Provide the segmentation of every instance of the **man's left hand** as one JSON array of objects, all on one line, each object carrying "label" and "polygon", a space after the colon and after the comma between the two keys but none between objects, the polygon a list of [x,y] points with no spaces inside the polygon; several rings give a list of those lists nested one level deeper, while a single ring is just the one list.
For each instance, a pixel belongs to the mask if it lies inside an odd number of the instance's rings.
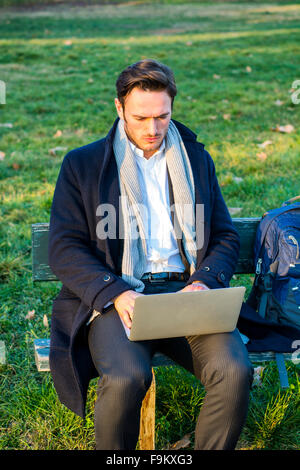
[{"label": "man's left hand", "polygon": [[209,290],[210,288],[203,283],[198,281],[194,281],[193,283],[187,286],[186,286],[178,292],[188,292],[204,290]]}]

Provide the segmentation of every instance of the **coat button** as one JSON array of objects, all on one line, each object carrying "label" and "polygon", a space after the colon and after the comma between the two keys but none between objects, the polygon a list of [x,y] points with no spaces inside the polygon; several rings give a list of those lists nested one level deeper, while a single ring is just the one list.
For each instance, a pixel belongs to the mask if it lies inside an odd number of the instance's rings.
[{"label": "coat button", "polygon": [[220,279],[223,281],[225,281],[226,278],[224,274],[225,273],[221,273],[220,275]]},{"label": "coat button", "polygon": [[106,273],[103,277],[103,280],[106,282],[110,280],[110,276],[107,274]]},{"label": "coat button", "polygon": [[210,267],[206,266],[203,268],[205,271],[209,271],[210,269]]}]

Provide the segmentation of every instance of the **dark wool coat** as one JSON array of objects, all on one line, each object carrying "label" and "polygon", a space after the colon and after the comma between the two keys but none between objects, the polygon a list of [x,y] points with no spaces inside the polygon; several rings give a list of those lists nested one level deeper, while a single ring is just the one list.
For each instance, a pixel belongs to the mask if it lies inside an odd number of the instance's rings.
[{"label": "dark wool coat", "polygon": [[[56,184],[51,211],[49,238],[49,265],[62,284],[61,290],[53,302],[51,326],[50,367],[55,387],[61,402],[77,414],[84,418],[88,385],[90,380],[98,375],[91,359],[87,341],[88,326],[86,324],[94,308],[101,312],[105,304],[114,297],[131,288],[121,277],[120,266],[123,245],[121,239],[116,238],[98,239],[96,231],[96,227],[102,217],[95,214],[100,204],[113,204],[118,215],[120,190],[116,164],[113,152],[113,138],[118,118],[106,137],[83,147],[70,151],[64,158]],[[238,259],[240,242],[220,190],[213,161],[203,144],[197,142],[195,134],[180,123],[173,121],[181,134],[191,163],[195,186],[195,204],[204,204],[204,244],[197,252],[197,263],[196,270],[186,283],[189,284],[195,280],[201,280],[211,288],[228,287]],[[119,234],[119,220],[116,216],[116,233]],[[202,227],[196,226],[196,233],[199,238]],[[180,252],[184,256],[181,242],[178,241]],[[169,192],[172,198],[172,187]]]}]

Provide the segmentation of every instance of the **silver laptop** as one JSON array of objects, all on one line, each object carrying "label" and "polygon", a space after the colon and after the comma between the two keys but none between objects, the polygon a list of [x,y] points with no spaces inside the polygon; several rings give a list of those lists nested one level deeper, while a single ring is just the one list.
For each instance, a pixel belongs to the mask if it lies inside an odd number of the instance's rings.
[{"label": "silver laptop", "polygon": [[129,339],[135,341],[196,335],[225,332],[233,331],[236,327],[245,293],[245,287],[242,286],[190,292],[180,292],[161,294],[155,294],[140,296],[135,299],[135,303],[131,330],[127,328],[123,324]]}]

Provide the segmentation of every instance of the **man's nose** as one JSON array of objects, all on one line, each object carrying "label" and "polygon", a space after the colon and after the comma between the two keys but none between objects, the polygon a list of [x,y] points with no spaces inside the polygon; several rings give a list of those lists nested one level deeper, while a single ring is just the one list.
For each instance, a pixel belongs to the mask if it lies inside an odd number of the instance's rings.
[{"label": "man's nose", "polygon": [[154,119],[150,119],[148,125],[148,131],[149,135],[154,136],[157,134],[157,127],[156,120]]}]

